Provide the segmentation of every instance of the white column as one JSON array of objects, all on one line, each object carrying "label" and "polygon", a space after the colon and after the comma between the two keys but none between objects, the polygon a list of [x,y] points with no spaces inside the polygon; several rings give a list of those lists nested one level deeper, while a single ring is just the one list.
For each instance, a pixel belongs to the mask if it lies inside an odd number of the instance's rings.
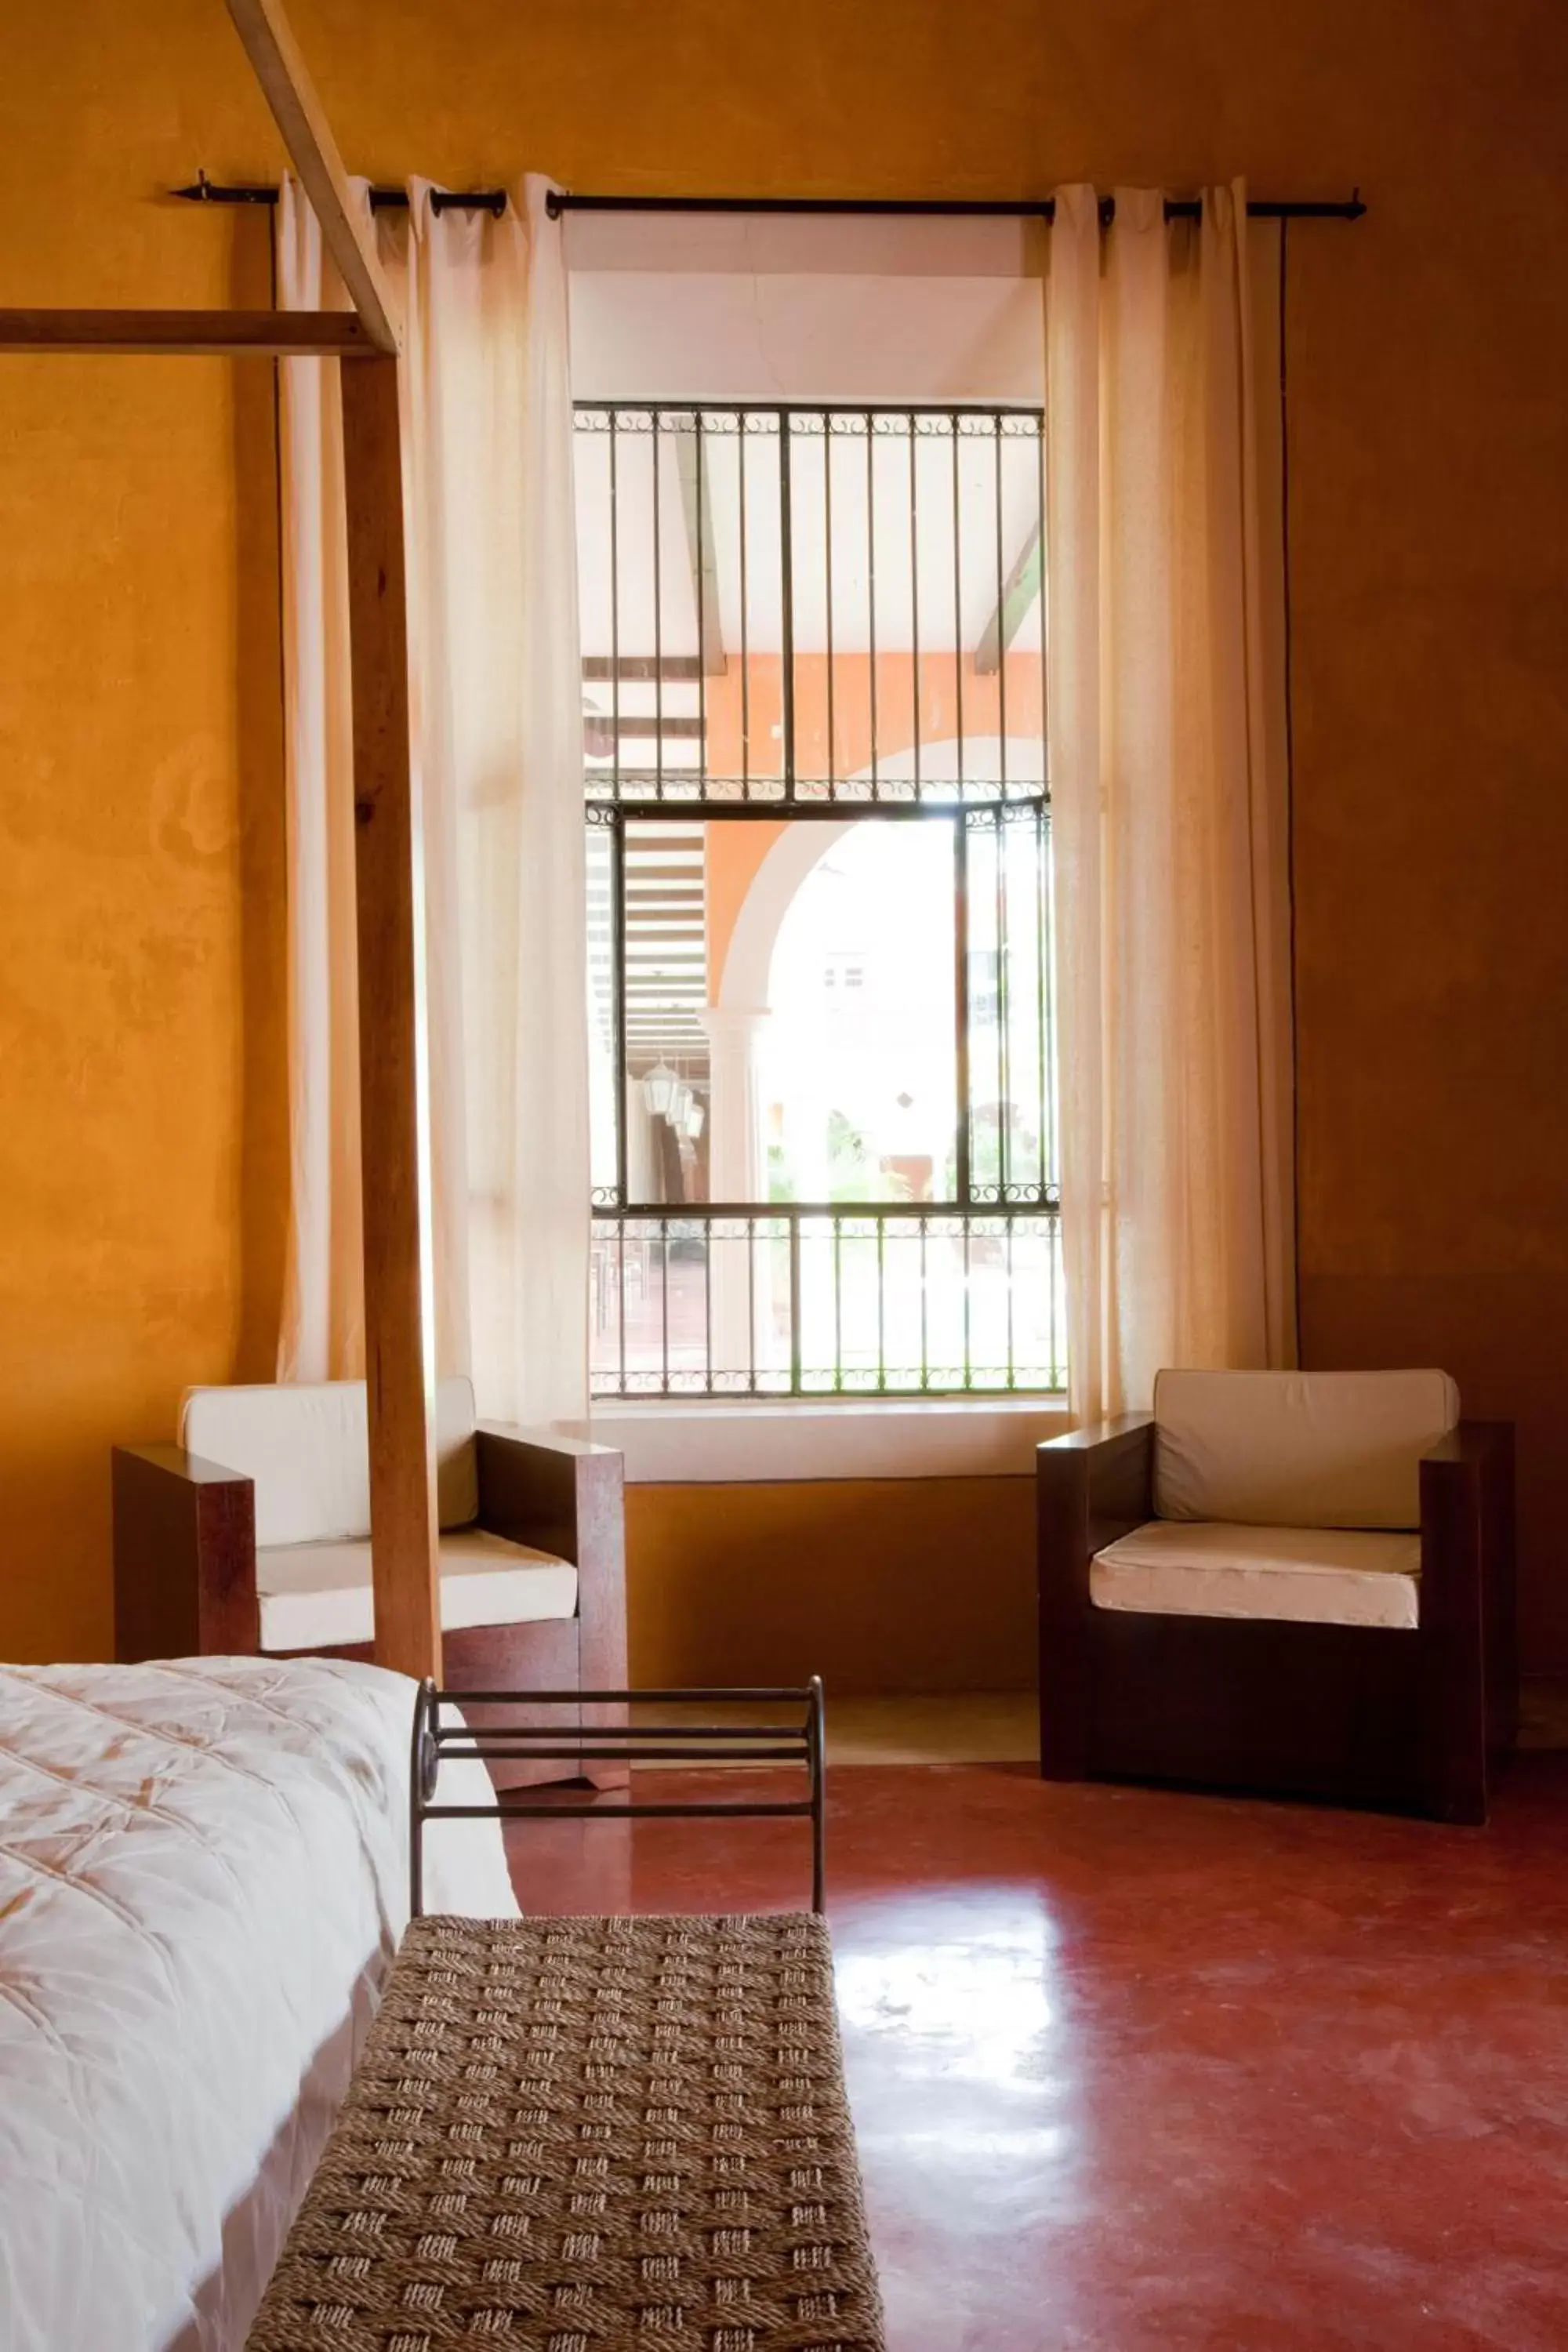
[{"label": "white column", "polygon": [[[765,1203],[768,1187],[766,1119],[762,1066],[768,1008],[709,1006],[700,1017],[710,1045],[709,1195],[716,1202]],[[749,1248],[745,1229],[736,1223],[710,1235],[709,1270],[711,1324],[710,1374],[741,1374],[773,1362],[779,1353],[773,1331],[773,1286],[770,1277],[771,1245],[762,1242]]]},{"label": "white column", "polygon": [[767,1009],[708,1006],[699,1017],[710,1045],[710,1197],[720,1202],[754,1202],[765,1199],[767,1179],[765,1111],[762,1083],[762,1041],[771,1014]]}]

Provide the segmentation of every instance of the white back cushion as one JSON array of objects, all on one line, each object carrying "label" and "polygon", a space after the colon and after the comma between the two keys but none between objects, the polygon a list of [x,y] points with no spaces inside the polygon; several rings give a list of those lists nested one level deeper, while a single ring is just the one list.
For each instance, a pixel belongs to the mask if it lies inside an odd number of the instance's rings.
[{"label": "white back cushion", "polygon": [[[363,1381],[192,1388],[181,1402],[180,1441],[187,1451],[251,1478],[255,1486],[256,1538],[258,1548],[366,1537],[370,1526],[366,1391]],[[468,1525],[478,1515],[474,1391],[467,1377],[441,1381],[436,1392],[439,1523],[443,1528]]]},{"label": "white back cushion", "polygon": [[1155,1380],[1154,1511],[1162,1518],[1318,1528],[1412,1529],[1420,1526],[1418,1460],[1458,1420],[1459,1400],[1454,1381],[1441,1371],[1291,1372],[1162,1370]]}]

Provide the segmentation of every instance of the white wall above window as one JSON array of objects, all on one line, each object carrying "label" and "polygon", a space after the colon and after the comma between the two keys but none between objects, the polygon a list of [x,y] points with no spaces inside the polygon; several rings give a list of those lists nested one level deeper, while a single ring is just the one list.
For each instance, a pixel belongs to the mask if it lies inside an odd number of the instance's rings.
[{"label": "white wall above window", "polygon": [[1043,231],[1038,224],[1009,218],[634,215],[568,215],[574,393],[579,399],[646,403],[691,401],[987,402],[1037,404],[1044,397]]}]

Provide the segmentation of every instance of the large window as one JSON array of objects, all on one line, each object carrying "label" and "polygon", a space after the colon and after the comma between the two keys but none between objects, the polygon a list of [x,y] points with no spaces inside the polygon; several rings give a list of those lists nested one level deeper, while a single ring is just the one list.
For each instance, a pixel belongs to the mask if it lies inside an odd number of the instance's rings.
[{"label": "large window", "polygon": [[597,1394],[878,1395],[1050,1390],[1065,1381],[1051,979],[1049,821],[1044,744],[1043,467],[1037,409],[582,408],[576,419],[595,1083],[592,1385]]}]

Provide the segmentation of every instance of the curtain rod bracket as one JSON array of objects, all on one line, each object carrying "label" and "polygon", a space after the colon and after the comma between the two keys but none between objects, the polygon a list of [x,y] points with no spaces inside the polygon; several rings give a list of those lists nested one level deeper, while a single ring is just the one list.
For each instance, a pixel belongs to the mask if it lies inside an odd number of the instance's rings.
[{"label": "curtain rod bracket", "polygon": [[199,170],[196,181],[188,185],[171,190],[170,194],[175,198],[195,203],[227,205],[270,205],[277,201],[278,191],[274,185],[229,185],[214,184],[204,170]]}]

